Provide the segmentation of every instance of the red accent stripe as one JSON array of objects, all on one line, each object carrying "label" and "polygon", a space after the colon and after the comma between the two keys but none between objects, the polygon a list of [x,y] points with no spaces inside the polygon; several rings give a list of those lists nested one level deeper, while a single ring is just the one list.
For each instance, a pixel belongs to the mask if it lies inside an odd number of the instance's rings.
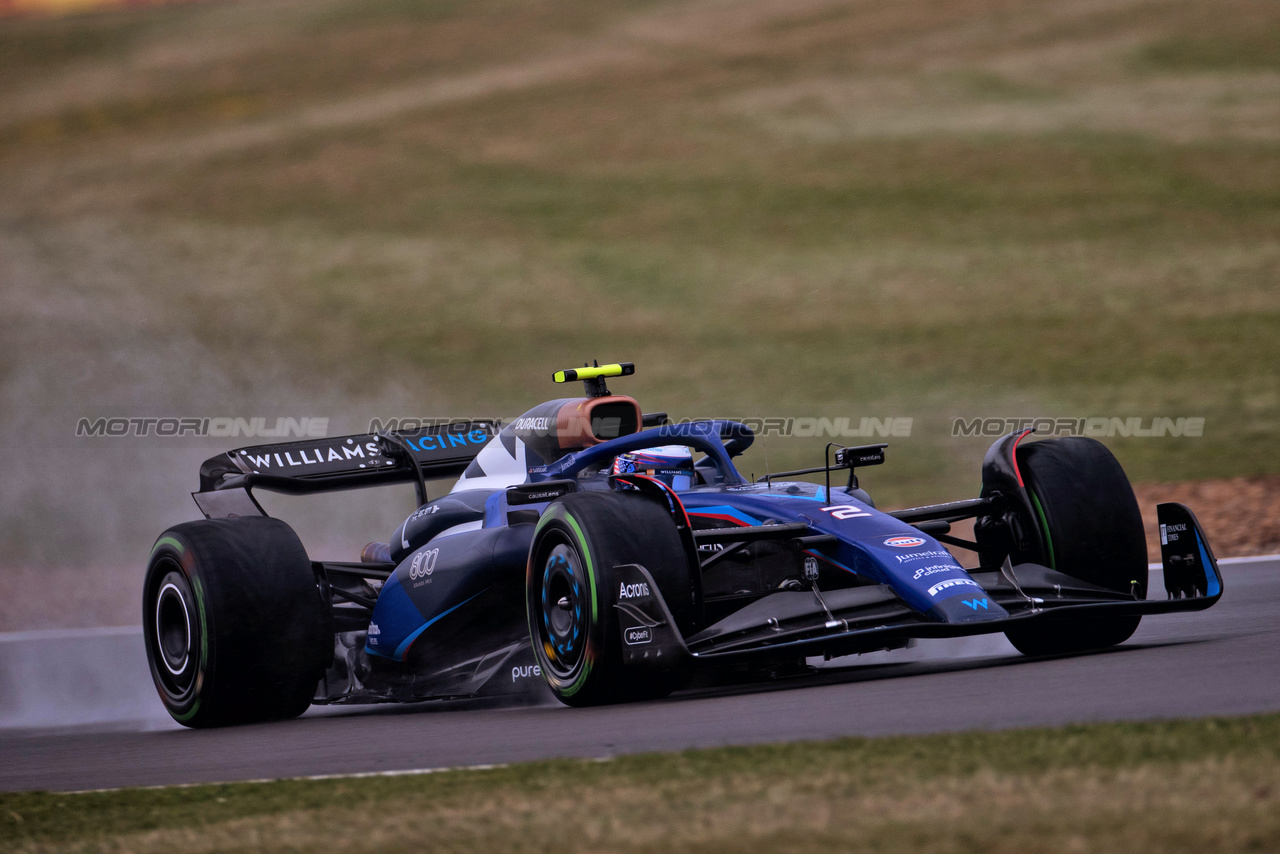
[{"label": "red accent stripe", "polygon": [[1016,454],[1019,443],[1028,435],[1035,431],[1032,429],[1027,429],[1022,432],[1014,442],[1011,454],[1013,467],[1019,487],[1024,487],[1024,483],[1017,460]]},{"label": "red accent stripe", "polygon": [[626,482],[629,480],[640,479],[649,481],[660,487],[668,496],[672,502],[679,510],[684,520],[685,527],[692,530],[692,526],[687,512],[677,493],[664,482],[656,478],[646,475],[634,474],[618,475],[614,478]]}]

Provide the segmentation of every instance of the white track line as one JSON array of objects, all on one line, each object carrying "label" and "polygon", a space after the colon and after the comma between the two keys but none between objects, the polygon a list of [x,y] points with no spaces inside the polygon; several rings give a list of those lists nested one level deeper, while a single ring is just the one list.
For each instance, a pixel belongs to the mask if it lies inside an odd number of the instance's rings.
[{"label": "white track line", "polygon": [[[251,784],[266,784],[301,781],[321,781],[384,777],[416,776],[443,773],[484,771],[504,769],[510,767],[509,763],[476,765],[329,774],[216,782],[183,783],[177,784],[123,787],[68,791],[55,793],[70,795],[118,792],[128,790],[153,790]],[[585,763],[608,763],[615,759],[611,756],[580,759]],[[555,760],[529,760],[534,762]]]},{"label": "white track line", "polygon": [[142,625],[122,626],[71,629],[34,630],[0,633],[0,643],[9,642],[38,641],[54,641],[72,639],[91,639],[142,634]]},{"label": "white track line", "polygon": [[191,788],[213,786],[274,784],[272,783],[303,781],[319,781],[381,777],[417,776],[439,773],[494,770],[510,767],[505,763],[467,766],[443,767],[316,775],[276,778],[266,778],[232,781],[191,783],[78,790],[58,793],[70,795],[106,793],[130,790],[151,790]]},{"label": "white track line", "polygon": [[[1233,557],[1217,559],[1217,564],[1222,565],[1249,564],[1280,560],[1280,555],[1263,555],[1259,556]],[[1149,563],[1148,568],[1154,570],[1162,569],[1162,563]]]}]

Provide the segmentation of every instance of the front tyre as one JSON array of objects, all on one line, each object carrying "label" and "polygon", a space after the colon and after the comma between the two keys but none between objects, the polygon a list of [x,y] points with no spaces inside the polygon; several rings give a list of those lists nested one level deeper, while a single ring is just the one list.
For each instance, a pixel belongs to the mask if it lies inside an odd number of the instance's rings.
[{"label": "front tyre", "polygon": [[[1111,590],[1145,598],[1148,578],[1145,536],[1140,512],[1130,484],[1118,461],[1104,445],[1090,438],[1072,437],[1040,441],[1018,448],[1018,461],[1037,518],[1029,523],[1039,526],[1045,547],[1039,562],[1065,574]],[[1074,653],[1117,645],[1132,636],[1139,624],[1140,616],[1048,618],[1005,632],[1016,649],[1029,655]]]},{"label": "front tyre", "polygon": [[306,710],[326,665],[332,641],[328,617],[310,562],[296,534],[281,520],[262,517],[203,520],[179,525],[164,532],[153,548],[144,582],[143,624],[150,671],[163,704],[176,721],[188,727],[206,727],[294,717]]},{"label": "front tyre", "polygon": [[568,705],[583,706],[663,696],[673,690],[678,673],[623,668],[621,630],[614,605],[618,584],[615,566],[639,563],[650,572],[679,627],[691,613],[694,599],[689,567],[677,529],[667,510],[649,497],[615,492],[585,492],[566,495],[549,506],[538,522],[527,568],[526,603],[533,651],[544,678],[556,697]]}]

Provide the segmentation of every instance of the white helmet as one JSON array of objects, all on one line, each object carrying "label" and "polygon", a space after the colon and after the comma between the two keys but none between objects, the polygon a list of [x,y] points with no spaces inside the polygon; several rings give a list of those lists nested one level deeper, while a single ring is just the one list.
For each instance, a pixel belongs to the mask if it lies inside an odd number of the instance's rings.
[{"label": "white helmet", "polygon": [[692,447],[681,445],[668,445],[642,449],[620,455],[614,459],[612,474],[645,474],[661,480],[675,490],[690,489],[695,483],[693,452]]}]

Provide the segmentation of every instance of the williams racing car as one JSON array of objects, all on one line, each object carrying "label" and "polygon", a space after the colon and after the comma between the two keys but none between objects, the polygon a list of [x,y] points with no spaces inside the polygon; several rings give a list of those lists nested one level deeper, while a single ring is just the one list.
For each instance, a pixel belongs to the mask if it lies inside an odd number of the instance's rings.
[{"label": "williams racing car", "polygon": [[[1143,525],[1130,484],[1113,454],[1093,439],[1075,437],[1028,441],[1030,430],[1002,437],[986,453],[977,498],[884,513],[859,486],[855,470],[885,462],[885,444],[828,448],[823,466],[747,480],[733,463],[754,441],[747,425],[722,419],[675,424],[606,388],[606,379],[635,372],[627,363],[557,372],[557,382],[583,381],[584,396],[546,401],[503,427],[488,421],[240,448],[206,460],[194,498],[205,519],[177,525],[160,535],[150,555],[142,599],[150,673],[167,710],[182,725],[202,727],[297,716],[311,705],[476,697],[544,683],[559,701],[575,706],[661,697],[700,673],[716,679],[798,671],[809,660],[904,647],[913,640],[1003,632],[1017,649],[1029,655],[1063,654],[1109,647],[1130,638],[1144,615],[1210,608],[1222,596],[1223,582],[1205,535],[1188,507],[1171,503],[1158,506],[1165,595],[1150,598]],[[292,528],[262,511],[255,490],[303,494],[402,483],[415,484],[418,507],[384,542],[372,543],[352,562],[312,561]],[[429,499],[427,482],[457,479],[449,493]],[[977,554],[977,566],[962,567],[945,545]],[[951,533],[952,523],[973,518],[972,541]]]}]

